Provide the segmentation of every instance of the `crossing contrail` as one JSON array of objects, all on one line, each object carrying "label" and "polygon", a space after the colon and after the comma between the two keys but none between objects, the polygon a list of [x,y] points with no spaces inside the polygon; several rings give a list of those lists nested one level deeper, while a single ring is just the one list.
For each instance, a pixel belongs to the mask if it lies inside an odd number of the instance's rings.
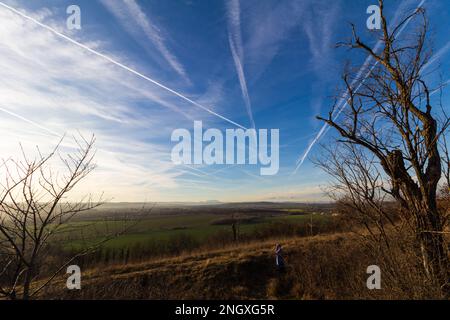
[{"label": "crossing contrail", "polygon": [[113,59],[108,56],[97,51],[67,36],[63,34],[51,27],[23,13],[12,7],[11,7],[0,1],[0,5],[24,18],[29,20],[53,33],[71,43],[76,45],[97,56],[102,58],[119,67],[130,72],[131,73],[173,94],[197,107],[223,120],[228,122],[233,125],[243,129],[247,129],[245,127],[225,117],[202,105],[180,93],[143,74]]},{"label": "crossing contrail", "polygon": [[[305,151],[301,157],[297,160],[295,169],[291,175],[295,175],[304,162],[314,146],[320,139],[329,129],[329,124],[325,123],[311,143],[310,143]],[[344,95],[339,101],[338,105],[342,104],[342,106],[337,108],[337,112],[333,113],[331,118],[336,119],[345,108],[348,102]],[[352,87],[365,69],[372,58],[370,55],[366,59],[363,65],[360,69],[355,79],[351,85]],[[364,82],[378,63],[378,61],[376,61],[353,92],[357,93]],[[410,17],[397,32],[398,37],[403,31],[409,23],[412,17]],[[375,53],[382,42],[380,39],[372,50]],[[415,11],[417,11],[424,4],[426,0],[422,0],[416,8]]]}]

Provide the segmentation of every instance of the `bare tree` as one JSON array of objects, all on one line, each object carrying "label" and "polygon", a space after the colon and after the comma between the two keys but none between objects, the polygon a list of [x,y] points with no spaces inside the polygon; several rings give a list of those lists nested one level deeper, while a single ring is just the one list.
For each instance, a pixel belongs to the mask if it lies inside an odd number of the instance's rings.
[{"label": "bare tree", "polygon": [[[331,174],[339,179],[340,185],[361,213],[369,213],[372,225],[378,225],[379,230],[384,230],[382,223],[388,222],[395,227],[394,219],[383,204],[390,199],[395,200],[405,217],[405,221],[413,226],[414,233],[420,248],[420,255],[424,269],[429,278],[440,286],[445,295],[449,293],[449,259],[443,234],[444,230],[443,217],[437,206],[437,190],[442,171],[439,141],[449,124],[449,119],[443,110],[432,106],[430,97],[433,89],[428,86],[425,73],[431,54],[427,47],[426,35],[428,26],[424,10],[420,8],[407,16],[396,25],[388,27],[383,8],[383,1],[379,1],[381,16],[381,36],[379,40],[381,50],[373,50],[358,36],[354,26],[351,42],[338,44],[365,53],[372,61],[365,65],[369,71],[368,76],[347,69],[342,77],[346,87],[327,117],[318,117],[336,130],[342,138],[338,141],[347,148],[345,154],[334,153],[335,157],[330,160],[335,164],[328,167]],[[411,21],[416,25],[416,31],[402,38],[398,37],[398,31]],[[338,100],[347,102],[348,108],[344,110]],[[387,235],[382,231],[380,235],[383,239]]]},{"label": "bare tree", "polygon": [[[22,160],[4,160],[3,166],[6,176],[1,184],[0,203],[0,296],[12,299],[31,299],[65,267],[79,255],[85,254],[89,251],[84,249],[60,266],[56,266],[56,272],[50,276],[49,280],[36,287],[32,286],[34,280],[38,277],[47,257],[46,250],[54,237],[73,217],[82,212],[100,206],[101,200],[93,202],[90,195],[76,202],[68,201],[67,196],[95,167],[93,160],[95,153],[93,149],[95,139],[93,135],[90,140],[76,139],[77,151],[71,154],[62,155],[60,151],[62,139],[51,153],[44,156],[38,149],[38,156],[34,159],[29,159],[22,148]],[[53,165],[61,165],[65,172],[53,169]]]}]

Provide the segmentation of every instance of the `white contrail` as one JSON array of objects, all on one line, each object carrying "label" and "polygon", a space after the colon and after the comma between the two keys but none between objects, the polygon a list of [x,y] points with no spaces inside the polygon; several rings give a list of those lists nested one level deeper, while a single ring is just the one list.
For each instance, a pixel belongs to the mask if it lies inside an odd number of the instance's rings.
[{"label": "white contrail", "polygon": [[[301,157],[297,160],[295,169],[292,174],[293,175],[297,173],[297,172],[304,162],[309,154],[312,148],[329,129],[328,123],[325,123],[320,130],[317,135],[309,145]],[[337,109],[336,113],[331,116],[335,119],[340,115],[340,113],[344,110],[348,103],[348,102],[344,95],[339,101],[338,104],[339,105],[343,103],[341,107]],[[360,69],[355,79],[351,85],[352,87],[365,69],[367,65],[372,58],[370,55],[365,61],[363,65]],[[378,61],[376,61],[353,92],[357,92],[361,86],[368,77],[374,68],[378,63]],[[398,36],[400,35],[409,23],[412,17],[404,23],[402,27],[398,30],[397,35]],[[380,39],[372,50],[374,53],[382,43]],[[422,0],[416,8],[416,11],[423,5],[426,0]]]},{"label": "white contrail", "polygon": [[62,135],[38,123],[24,117],[20,115],[6,109],[2,107],[0,107],[0,111],[2,111],[8,114],[31,124],[49,133],[58,137],[61,137]]},{"label": "white contrail", "polygon": [[448,84],[450,83],[450,79],[446,80],[445,82],[441,83],[440,87],[435,89],[430,92],[430,96],[431,96],[438,92],[444,87]]},{"label": "white contrail", "polygon": [[0,1],[0,5],[10,10],[24,18],[31,21],[64,39],[88,51],[93,54],[98,56],[132,73],[141,78],[146,80],[163,89],[198,107],[209,113],[218,117],[240,128],[245,129],[245,127],[221,115],[198,103],[194,101],[172,89],[171,89],[155,80],[154,80],[131,68],[83,44],[63,34],[49,26],[40,22],[37,20],[11,7]]},{"label": "white contrail", "polygon": [[243,60],[244,60],[241,30],[240,13],[240,5],[239,0],[231,0],[227,3],[228,19],[228,36],[229,44],[236,71],[240,85],[242,95],[246,109],[247,113],[249,117],[252,128],[255,128],[255,124],[253,116],[251,102],[248,91],[247,83],[244,71]]},{"label": "white contrail", "polygon": [[[326,122],[322,127],[319,132],[313,140],[308,146],[303,155],[297,160],[296,164],[296,168],[292,174],[296,174],[298,170],[306,159],[308,155],[312,148],[329,129],[329,126]],[[332,113],[332,118],[336,119],[340,114],[344,110],[348,103],[345,95],[339,100],[337,105],[343,105],[337,109]],[[364,77],[354,91],[357,93],[361,86],[370,74],[375,66],[379,63],[376,61],[369,71]],[[368,57],[362,67],[359,71],[356,78],[350,85],[353,86],[366,66],[371,59],[371,57]],[[379,44],[378,42],[374,49],[375,50],[378,48]]]},{"label": "white contrail", "polygon": [[248,91],[248,89],[244,72],[243,66],[241,60],[238,56],[235,45],[231,37],[229,37],[229,43],[232,54],[233,59],[238,77],[245,106],[251,123],[252,128],[255,128],[255,124],[252,111],[251,103]]},{"label": "white contrail", "polygon": [[422,67],[422,71],[423,71],[433,64],[435,62],[450,49],[450,41],[448,41],[445,46],[435,53],[432,59],[428,59],[430,60]]}]

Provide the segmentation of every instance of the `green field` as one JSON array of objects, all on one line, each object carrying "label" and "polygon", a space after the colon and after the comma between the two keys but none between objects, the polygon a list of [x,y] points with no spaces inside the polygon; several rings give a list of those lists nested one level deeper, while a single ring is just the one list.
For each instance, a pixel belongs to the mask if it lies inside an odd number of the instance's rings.
[{"label": "green field", "polygon": [[[105,234],[109,234],[127,229],[125,233],[105,243],[103,248],[120,249],[138,245],[143,246],[156,242],[163,243],[180,236],[187,236],[196,241],[202,242],[219,232],[232,234],[231,224],[226,222],[220,223],[219,221],[230,218],[230,215],[213,213],[202,213],[198,214],[188,214],[152,215],[139,220],[101,220],[72,222],[65,227],[65,232],[59,237],[65,248],[74,248],[78,249],[101,240]],[[277,223],[286,223],[294,225],[304,225],[305,229],[308,228],[312,218],[313,225],[319,225],[325,223],[330,219],[330,215],[310,214],[297,214],[304,211],[289,210],[288,212],[274,215],[253,215],[248,219],[239,223],[239,232],[241,236],[249,235],[270,225]],[[238,218],[250,217],[243,215]]]}]

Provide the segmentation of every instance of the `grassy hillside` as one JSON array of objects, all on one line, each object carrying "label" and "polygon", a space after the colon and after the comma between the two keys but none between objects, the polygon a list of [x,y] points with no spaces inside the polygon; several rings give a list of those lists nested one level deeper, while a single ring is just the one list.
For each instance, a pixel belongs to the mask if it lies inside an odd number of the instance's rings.
[{"label": "grassy hillside", "polygon": [[[366,288],[366,267],[375,262],[366,257],[363,247],[359,246],[354,235],[345,233],[339,234],[301,238],[282,239],[241,245],[219,250],[199,252],[166,259],[154,260],[143,263],[112,266],[84,271],[82,277],[82,289],[78,291],[65,290],[65,278],[59,278],[42,294],[41,298],[100,299],[282,299],[343,299],[366,298],[398,298],[409,293],[400,293],[388,288],[378,291],[371,291]],[[274,266],[273,246],[277,241],[283,244],[288,267],[285,273],[278,273]]]}]

